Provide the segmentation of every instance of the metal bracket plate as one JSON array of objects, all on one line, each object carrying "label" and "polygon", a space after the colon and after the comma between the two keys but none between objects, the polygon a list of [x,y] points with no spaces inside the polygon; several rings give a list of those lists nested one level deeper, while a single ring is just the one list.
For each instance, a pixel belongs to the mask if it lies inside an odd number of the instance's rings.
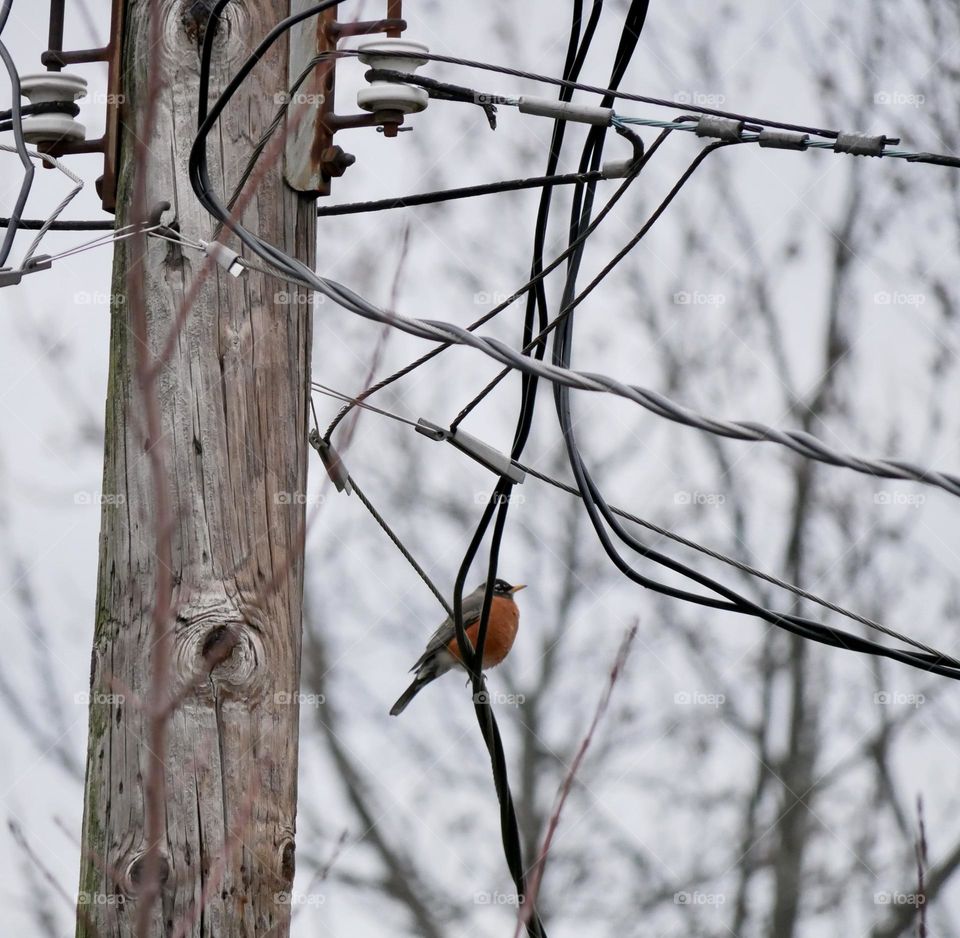
[{"label": "metal bracket plate", "polygon": [[101,48],[66,51],[62,48],[66,0],[51,0],[48,48],[41,56],[41,62],[50,71],[60,71],[64,66],[104,61],[109,64],[105,129],[103,136],[96,140],[40,146],[40,149],[55,157],[83,153],[103,152],[104,158],[104,172],[96,184],[104,210],[113,213],[116,209],[116,191],[119,162],[121,113],[125,100],[122,84],[121,49],[123,36],[126,0],[112,0],[110,38],[108,44]]},{"label": "metal bracket plate", "polygon": [[[394,122],[384,122],[384,115],[364,114],[341,116],[335,114],[335,83],[337,59],[333,55],[313,66],[309,76],[295,93],[287,114],[288,129],[284,158],[284,172],[287,183],[295,190],[319,196],[330,195],[331,178],[341,176],[354,159],[333,143],[334,134],[341,129],[382,124],[388,135],[393,135],[403,115],[393,115]],[[334,53],[341,38],[382,33],[398,37],[406,25],[401,18],[402,0],[387,0],[387,19],[340,23],[337,19],[338,5],[300,23],[290,31],[288,88],[318,56]],[[290,0],[290,11],[292,16],[314,5],[314,0]]]}]

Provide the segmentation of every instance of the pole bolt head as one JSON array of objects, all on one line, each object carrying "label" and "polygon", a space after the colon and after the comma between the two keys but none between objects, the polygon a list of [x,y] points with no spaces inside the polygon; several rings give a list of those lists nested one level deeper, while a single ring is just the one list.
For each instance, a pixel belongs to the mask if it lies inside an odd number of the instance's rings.
[{"label": "pole bolt head", "polygon": [[352,154],[345,152],[338,144],[322,149],[320,156],[321,171],[328,177],[341,177],[349,167],[355,163],[356,157]]}]

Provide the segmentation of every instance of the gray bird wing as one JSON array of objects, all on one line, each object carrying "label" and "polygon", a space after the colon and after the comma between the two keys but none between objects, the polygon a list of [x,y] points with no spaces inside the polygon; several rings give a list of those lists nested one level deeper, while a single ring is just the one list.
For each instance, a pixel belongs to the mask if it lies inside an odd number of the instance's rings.
[{"label": "gray bird wing", "polygon": [[[425,650],[421,656],[410,670],[417,671],[439,650],[445,647],[456,636],[453,617],[448,616],[428,640]],[[463,620],[465,628],[477,621],[480,617],[482,609],[484,590],[482,585],[463,598],[462,605]]]}]

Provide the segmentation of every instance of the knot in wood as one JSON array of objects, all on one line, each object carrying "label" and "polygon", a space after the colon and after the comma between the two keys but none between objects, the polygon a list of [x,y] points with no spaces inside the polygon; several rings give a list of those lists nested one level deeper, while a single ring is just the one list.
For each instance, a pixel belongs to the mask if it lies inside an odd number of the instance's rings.
[{"label": "knot in wood", "polygon": [[248,621],[238,609],[229,604],[217,603],[210,607],[182,609],[177,618],[176,657],[178,680],[181,690],[192,684],[196,698],[222,693],[246,697],[257,694],[267,677],[263,674],[266,651],[259,629]]},{"label": "knot in wood", "polygon": [[[135,855],[127,865],[123,885],[128,896],[134,897],[141,891],[145,884],[148,873],[146,851],[142,850]],[[159,886],[161,890],[170,878],[170,866],[168,858],[162,853],[157,859],[158,867],[158,878]]]}]

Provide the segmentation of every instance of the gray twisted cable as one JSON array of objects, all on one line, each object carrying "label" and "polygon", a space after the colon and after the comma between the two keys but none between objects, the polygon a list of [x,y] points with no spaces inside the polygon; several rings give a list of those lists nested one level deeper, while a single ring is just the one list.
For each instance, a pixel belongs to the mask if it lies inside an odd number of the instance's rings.
[{"label": "gray twisted cable", "polygon": [[[74,188],[68,193],[43,222],[39,229],[37,234],[27,250],[21,263],[21,268],[32,258],[42,239],[62,212],[83,188],[84,184],[83,180],[60,161],[48,154],[36,150],[26,149],[27,153],[31,159],[41,160],[58,170],[74,183]],[[15,147],[5,144],[0,144],[0,151],[7,152],[19,152]]]},{"label": "gray twisted cable", "polygon": [[[367,319],[390,325],[406,333],[433,341],[454,343],[478,349],[494,359],[517,370],[578,390],[609,393],[633,401],[653,413],[666,419],[723,437],[750,442],[772,442],[787,448],[806,458],[877,477],[920,482],[940,488],[954,495],[960,495],[960,477],[936,470],[926,469],[907,460],[863,457],[834,449],[810,434],[797,430],[781,430],[756,422],[723,420],[699,414],[654,391],[625,383],[606,375],[568,369],[525,356],[509,345],[497,339],[474,334],[453,323],[407,317],[381,309],[341,284],[321,277],[296,259],[283,255],[278,261],[286,278],[291,262],[297,268],[304,285],[315,289],[341,306]],[[272,246],[261,242],[270,254],[282,255]]]}]

